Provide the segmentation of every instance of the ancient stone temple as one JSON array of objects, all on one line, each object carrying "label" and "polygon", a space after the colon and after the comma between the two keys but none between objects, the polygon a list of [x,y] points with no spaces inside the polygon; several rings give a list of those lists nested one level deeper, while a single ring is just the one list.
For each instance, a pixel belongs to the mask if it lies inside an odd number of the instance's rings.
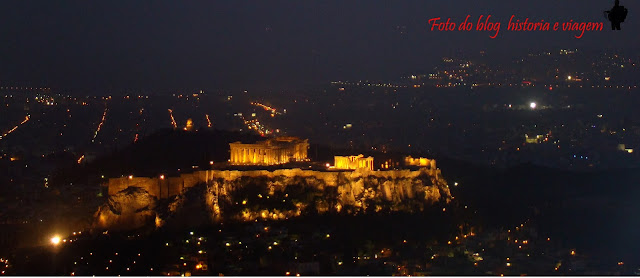
[{"label": "ancient stone temple", "polygon": [[295,137],[278,137],[270,139],[252,144],[244,144],[240,142],[230,143],[230,164],[237,165],[275,165],[298,161],[308,161],[307,154],[309,146],[308,139],[302,139]]},{"label": "ancient stone temple", "polygon": [[357,156],[334,156],[334,169],[352,170],[363,169],[373,170],[373,157],[365,157],[361,154]]}]

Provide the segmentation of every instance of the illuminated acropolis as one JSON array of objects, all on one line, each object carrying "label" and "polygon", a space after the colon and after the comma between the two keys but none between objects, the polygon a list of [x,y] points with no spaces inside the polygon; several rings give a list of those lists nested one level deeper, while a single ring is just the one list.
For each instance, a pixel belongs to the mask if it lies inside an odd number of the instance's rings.
[{"label": "illuminated acropolis", "polygon": [[365,157],[361,154],[357,156],[334,156],[334,169],[350,170],[365,169],[369,170],[373,170],[373,157]]},{"label": "illuminated acropolis", "polygon": [[296,137],[279,137],[261,141],[251,144],[244,144],[240,142],[229,143],[231,153],[229,162],[233,165],[273,165],[299,161],[307,161],[307,153],[309,146],[308,139],[303,140]]}]

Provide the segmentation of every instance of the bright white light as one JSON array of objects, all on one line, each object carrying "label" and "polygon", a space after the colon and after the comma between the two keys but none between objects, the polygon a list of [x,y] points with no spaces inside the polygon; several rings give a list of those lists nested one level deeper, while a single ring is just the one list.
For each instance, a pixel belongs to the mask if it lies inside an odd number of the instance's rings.
[{"label": "bright white light", "polygon": [[531,102],[530,104],[530,108],[533,109],[534,109],[538,106],[537,105],[535,102]]},{"label": "bright white light", "polygon": [[60,244],[61,240],[62,239],[58,236],[53,236],[50,240],[50,241],[53,245],[57,245]]}]

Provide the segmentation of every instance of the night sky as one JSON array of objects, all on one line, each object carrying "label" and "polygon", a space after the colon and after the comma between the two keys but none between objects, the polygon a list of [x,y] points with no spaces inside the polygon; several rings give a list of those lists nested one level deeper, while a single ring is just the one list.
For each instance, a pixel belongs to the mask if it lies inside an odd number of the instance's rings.
[{"label": "night sky", "polygon": [[[596,0],[486,1],[469,0],[449,1],[114,1],[21,1],[0,1],[0,86],[47,86],[91,93],[102,90],[143,89],[166,91],[187,88],[222,89],[253,89],[268,90],[312,87],[333,80],[392,79],[411,72],[429,70],[439,58],[457,51],[499,53],[499,57],[524,54],[531,50],[551,50],[559,48],[608,49],[625,52],[636,57],[640,46],[638,35],[640,24],[635,15],[640,12],[640,1],[621,1],[629,10],[629,15],[620,32],[612,32],[602,12],[611,8],[613,1]],[[538,21],[593,21],[606,23],[603,32],[587,32],[582,39],[576,39],[573,32],[506,32],[506,24],[513,13],[523,21],[526,17]],[[503,25],[497,39],[489,39],[490,32],[430,32],[427,20],[433,17],[451,18],[456,22],[462,21],[468,13],[475,19],[482,14],[490,14]]]}]

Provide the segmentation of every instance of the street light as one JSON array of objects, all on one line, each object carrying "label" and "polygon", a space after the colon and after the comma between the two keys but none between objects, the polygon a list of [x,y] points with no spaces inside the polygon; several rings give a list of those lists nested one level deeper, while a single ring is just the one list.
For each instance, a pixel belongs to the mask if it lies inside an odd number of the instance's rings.
[{"label": "street light", "polygon": [[61,238],[60,237],[56,235],[57,236],[53,236],[50,240],[51,244],[53,244],[55,246],[59,245],[61,241]]}]

